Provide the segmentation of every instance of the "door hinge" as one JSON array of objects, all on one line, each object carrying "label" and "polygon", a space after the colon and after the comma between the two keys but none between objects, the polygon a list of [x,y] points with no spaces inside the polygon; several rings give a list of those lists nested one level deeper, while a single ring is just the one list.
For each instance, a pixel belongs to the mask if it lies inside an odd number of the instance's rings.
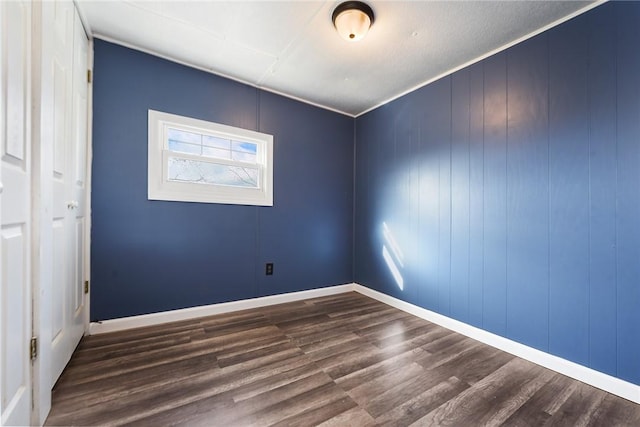
[{"label": "door hinge", "polygon": [[38,352],[38,341],[37,337],[32,337],[30,341],[30,360],[34,360],[37,358]]},{"label": "door hinge", "polygon": [[87,294],[88,294],[89,290],[89,282],[88,280],[84,282],[84,293]]},{"label": "door hinge", "polygon": [[90,83],[92,82],[92,72],[89,68],[87,71],[87,82]]}]

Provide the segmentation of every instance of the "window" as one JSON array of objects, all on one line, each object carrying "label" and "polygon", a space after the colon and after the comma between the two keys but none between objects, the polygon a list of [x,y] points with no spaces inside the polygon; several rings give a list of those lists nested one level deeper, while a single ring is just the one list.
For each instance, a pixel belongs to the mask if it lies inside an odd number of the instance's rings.
[{"label": "window", "polygon": [[148,135],[148,199],[153,200],[161,200],[270,206],[273,206],[273,136],[253,131],[161,112],[149,110]]}]

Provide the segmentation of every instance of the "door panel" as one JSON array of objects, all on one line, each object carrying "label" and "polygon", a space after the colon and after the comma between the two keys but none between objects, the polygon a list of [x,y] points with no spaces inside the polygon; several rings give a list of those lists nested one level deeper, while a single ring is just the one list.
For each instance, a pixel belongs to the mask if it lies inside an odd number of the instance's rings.
[{"label": "door panel", "polygon": [[25,104],[26,86],[25,69],[27,52],[25,26],[28,19],[26,6],[21,4],[15,4],[6,6],[6,16],[2,26],[6,28],[6,54],[5,58],[7,79],[8,83],[6,89],[7,98],[6,111],[6,137],[4,154],[20,160],[25,160]]},{"label": "door panel", "polygon": [[29,2],[0,2],[0,112],[0,181],[0,328],[0,425],[30,425],[31,403],[31,365],[29,357],[29,344],[32,327],[31,323],[30,240],[30,196],[31,192],[30,179],[30,56],[31,6]]},{"label": "door panel", "polygon": [[53,174],[52,178],[53,196],[52,220],[53,234],[53,277],[51,314],[52,318],[50,387],[54,385],[68,361],[67,356],[71,342],[66,326],[69,318],[69,294],[70,270],[69,266],[70,214],[67,206],[69,186],[68,181],[68,153],[71,147],[70,140],[72,61],[73,43],[72,39],[73,7],[68,1],[55,2],[54,27],[52,32],[54,53],[51,59],[53,76],[53,116],[52,120],[53,132]]},{"label": "door panel", "polygon": [[[53,283],[56,284],[64,283],[65,279],[65,266],[64,262],[65,258],[64,253],[65,244],[64,239],[64,220],[59,220],[53,222]],[[64,301],[63,294],[59,292],[53,292],[52,297],[52,332],[51,336],[53,341],[58,340],[63,328],[64,320],[63,316],[64,308]]]},{"label": "door panel", "polygon": [[[76,317],[81,313],[77,313],[84,308],[84,292],[83,288],[84,270],[84,219],[81,218],[76,221],[74,245],[75,255],[73,258],[75,265],[74,272],[75,270],[74,283],[74,314]],[[82,324],[84,319],[80,318],[80,323]]]},{"label": "door panel", "polygon": [[54,106],[54,161],[53,170],[55,175],[62,176],[64,172],[64,144],[67,120],[66,121],[67,83],[67,76],[69,72],[68,65],[60,62],[65,58],[53,58]]},{"label": "door panel", "polygon": [[54,139],[53,170],[53,217],[54,267],[52,321],[53,328],[51,346],[52,357],[51,374],[52,387],[62,372],[84,332],[85,298],[83,290],[84,277],[84,245],[86,153],[87,149],[87,83],[86,78],[88,42],[78,15],[72,3],[67,1],[56,1],[55,6],[55,23],[52,31],[54,39],[54,54],[52,58],[53,87],[53,135]]},{"label": "door panel", "polygon": [[86,179],[87,135],[87,119],[88,108],[87,101],[88,85],[87,81],[88,41],[78,14],[74,9],[75,16],[74,21],[73,82],[72,100],[73,98],[72,142],[73,146],[70,161],[73,166],[69,169],[73,175],[73,179],[71,183],[74,207],[73,211],[75,215],[71,254],[73,258],[74,271],[72,297],[72,303],[70,307],[73,311],[72,325],[73,331],[74,349],[84,333],[85,305],[84,282],[85,278],[84,269],[84,255],[85,251],[84,226],[86,210],[86,192],[85,183]]},{"label": "door panel", "polygon": [[24,224],[14,226],[6,226],[1,229],[3,277],[2,310],[8,321],[2,335],[3,360],[2,373],[2,398],[3,418],[8,417],[2,424],[11,424],[13,419],[29,420],[30,386],[27,347],[28,338],[30,333],[28,295],[29,282],[27,275],[27,253],[28,241],[25,234]]}]

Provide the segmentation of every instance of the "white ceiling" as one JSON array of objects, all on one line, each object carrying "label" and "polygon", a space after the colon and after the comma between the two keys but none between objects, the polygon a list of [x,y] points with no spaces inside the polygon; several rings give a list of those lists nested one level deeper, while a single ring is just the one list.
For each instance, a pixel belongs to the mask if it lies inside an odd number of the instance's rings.
[{"label": "white ceiling", "polygon": [[391,1],[367,0],[375,14],[375,21],[367,37],[360,42],[349,43],[339,37],[331,21],[331,13],[340,1],[182,1],[78,0],[79,7],[94,36],[146,51],[330,109],[356,116],[411,90],[532,34],[591,8],[596,4],[586,1]]}]

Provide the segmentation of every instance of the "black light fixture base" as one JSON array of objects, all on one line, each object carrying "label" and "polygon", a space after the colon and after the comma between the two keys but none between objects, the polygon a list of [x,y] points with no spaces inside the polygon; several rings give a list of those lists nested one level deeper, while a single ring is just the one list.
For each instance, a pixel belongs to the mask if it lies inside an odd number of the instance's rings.
[{"label": "black light fixture base", "polygon": [[335,22],[338,15],[343,12],[349,10],[358,10],[365,13],[369,18],[372,25],[374,21],[374,13],[371,7],[365,3],[360,1],[347,1],[338,5],[334,10],[332,14],[332,21],[335,27]]}]

